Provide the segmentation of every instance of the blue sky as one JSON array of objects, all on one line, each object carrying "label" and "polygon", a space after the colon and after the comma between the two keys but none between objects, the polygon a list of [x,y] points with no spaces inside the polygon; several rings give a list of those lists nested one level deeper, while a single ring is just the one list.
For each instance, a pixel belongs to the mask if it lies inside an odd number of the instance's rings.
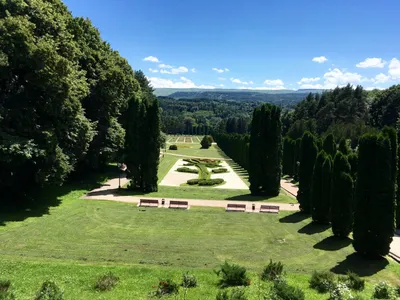
[{"label": "blue sky", "polygon": [[202,87],[207,88],[289,89],[310,88],[331,88],[349,83],[356,85],[360,84],[367,88],[384,88],[400,82],[400,17],[400,0],[373,1],[369,0],[337,0],[333,1],[311,0],[242,1],[232,0],[151,0],[63,0],[75,16],[88,17],[100,31],[103,38],[124,56],[135,70],[142,69],[155,87],[188,88]]}]

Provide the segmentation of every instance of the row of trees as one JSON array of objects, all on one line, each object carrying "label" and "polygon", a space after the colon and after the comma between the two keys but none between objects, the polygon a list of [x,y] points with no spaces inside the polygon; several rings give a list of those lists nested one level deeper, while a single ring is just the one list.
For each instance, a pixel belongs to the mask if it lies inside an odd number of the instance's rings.
[{"label": "row of trees", "polygon": [[316,137],[307,131],[301,140],[299,176],[299,185],[298,200],[302,211],[311,214],[313,222],[325,224],[331,223],[334,236],[347,237],[353,230],[354,246],[356,251],[364,254],[376,256],[388,254],[397,219],[397,226],[400,225],[399,213],[400,205],[396,208],[395,193],[397,182],[397,167],[398,155],[397,134],[394,128],[385,127],[380,134],[364,135],[360,140],[357,153],[349,148],[346,143],[342,141],[337,145],[333,135],[328,135],[322,143],[317,143]]},{"label": "row of trees", "polygon": [[215,133],[214,136],[218,144],[218,147],[222,149],[226,154],[242,167],[248,171],[249,165],[249,150],[250,136],[247,134],[235,134],[219,133]]},{"label": "row of trees", "polygon": [[71,172],[83,172],[100,169],[108,163],[120,157],[124,146],[126,121],[131,118],[126,112],[130,99],[141,99],[143,74],[136,75],[126,60],[101,39],[99,31],[86,19],[73,17],[61,0],[46,1],[42,0],[32,1],[0,1],[0,192],[2,201],[14,202],[27,197],[36,188],[51,184],[62,184]]}]

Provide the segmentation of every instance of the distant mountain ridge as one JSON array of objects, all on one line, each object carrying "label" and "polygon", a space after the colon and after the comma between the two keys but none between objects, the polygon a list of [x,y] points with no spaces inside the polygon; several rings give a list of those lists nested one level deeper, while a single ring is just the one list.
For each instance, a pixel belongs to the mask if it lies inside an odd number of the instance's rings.
[{"label": "distant mountain ridge", "polygon": [[155,89],[155,95],[159,97],[167,97],[177,99],[204,99],[217,100],[258,101],[274,103],[289,103],[294,104],[302,100],[310,93],[319,93],[323,90],[312,89],[292,90],[261,90],[229,89],[173,89],[163,88],[161,89]]}]

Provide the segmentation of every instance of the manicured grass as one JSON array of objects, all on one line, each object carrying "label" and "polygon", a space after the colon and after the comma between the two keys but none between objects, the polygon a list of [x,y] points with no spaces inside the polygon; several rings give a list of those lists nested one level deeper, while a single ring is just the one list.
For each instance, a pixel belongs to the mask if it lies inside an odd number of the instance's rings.
[{"label": "manicured grass", "polygon": [[[131,204],[77,199],[82,195],[81,191],[70,193],[59,198],[63,201],[59,206],[51,208],[48,215],[14,222],[9,221],[0,227],[0,277],[13,280],[18,299],[31,299],[43,280],[50,278],[57,281],[66,291],[66,299],[144,299],[159,279],[171,276],[178,280],[185,270],[191,271],[198,276],[200,287],[189,292],[189,299],[214,299],[217,290],[216,285],[217,277],[212,271],[226,260],[246,266],[251,273],[252,285],[247,289],[251,299],[255,299],[257,274],[270,259],[283,261],[290,281],[304,289],[312,270],[331,270],[342,273],[349,269],[361,272],[373,281],[386,280],[396,284],[400,275],[399,265],[386,260],[366,261],[354,256],[350,240],[338,241],[331,238],[330,228],[310,225],[310,219],[298,213],[282,212],[278,214],[226,213],[223,209],[201,208],[194,207],[187,211],[180,211],[164,209],[140,209]],[[122,279],[114,290],[103,295],[92,289],[95,278],[111,270]],[[308,299],[322,299],[315,293],[307,289]]]},{"label": "manicured grass", "polygon": [[223,158],[227,159],[228,158],[218,147],[213,145],[208,149],[201,149],[201,147],[200,143],[198,144],[189,144],[191,143],[183,144],[178,144],[180,143],[176,144],[178,146],[178,150],[167,150],[166,157],[168,153],[188,156],[201,157],[219,158]]},{"label": "manicured grass", "polygon": [[179,158],[179,157],[167,155],[164,155],[164,157],[161,157],[158,169],[158,183],[160,183],[164,177],[165,177],[168,172],[176,162]]}]

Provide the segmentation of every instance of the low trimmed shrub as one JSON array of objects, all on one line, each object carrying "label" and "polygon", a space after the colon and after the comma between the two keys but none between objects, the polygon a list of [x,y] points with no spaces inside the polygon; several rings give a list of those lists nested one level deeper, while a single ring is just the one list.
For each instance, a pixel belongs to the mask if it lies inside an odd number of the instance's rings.
[{"label": "low trimmed shrub", "polygon": [[179,172],[190,173],[197,174],[199,173],[198,169],[194,169],[186,167],[181,167],[176,170]]},{"label": "low trimmed shrub", "polygon": [[269,263],[266,267],[265,266],[261,275],[261,279],[264,281],[273,281],[281,277],[282,275],[283,269],[283,265],[280,261],[276,262],[273,262],[271,259]]},{"label": "low trimmed shrub", "polygon": [[217,169],[213,169],[212,172],[215,173],[226,173],[229,171],[225,168],[219,168]]},{"label": "low trimmed shrub", "polygon": [[332,289],[335,285],[335,281],[334,274],[330,272],[326,271],[319,272],[315,271],[314,271],[310,280],[310,287],[316,290],[320,293],[325,293]]},{"label": "low trimmed shrub", "polygon": [[230,294],[226,289],[222,291],[219,292],[216,297],[216,300],[247,300],[244,289],[240,288],[233,288]]},{"label": "low trimmed shrub", "polygon": [[178,150],[178,149],[177,145],[170,145],[169,148],[169,150]]},{"label": "low trimmed shrub", "polygon": [[159,297],[167,296],[180,293],[179,292],[179,285],[176,283],[171,279],[166,279],[168,280],[159,280],[159,283],[157,287],[155,287],[156,289],[157,290],[153,292],[149,295],[152,297]]},{"label": "low trimmed shrub", "polygon": [[300,288],[294,287],[290,285],[283,281],[279,281],[281,282],[275,282],[272,292],[272,299],[281,300],[303,300],[305,299],[305,295],[303,291]]},{"label": "low trimmed shrub", "polygon": [[374,288],[374,290],[373,297],[377,299],[390,299],[391,297],[391,288],[389,284],[383,281],[383,282],[378,283]]},{"label": "low trimmed shrub", "polygon": [[250,281],[247,275],[247,273],[246,268],[236,264],[229,264],[226,260],[225,263],[221,265],[219,270],[215,271],[216,275],[220,277],[219,282],[219,286],[223,288],[225,287],[238,286],[246,286],[250,284]]},{"label": "low trimmed shrub", "polygon": [[192,185],[197,185],[199,183],[199,179],[189,179],[191,180],[187,180],[187,184]]},{"label": "low trimmed shrub", "polygon": [[330,296],[328,300],[348,300],[353,299],[353,297],[349,288],[345,283],[337,283],[330,291]]},{"label": "low trimmed shrub", "polygon": [[108,273],[103,275],[98,278],[95,285],[95,289],[99,291],[107,291],[111,290],[115,287],[119,280],[119,277],[110,272]]},{"label": "low trimmed shrub", "polygon": [[9,280],[0,280],[0,292],[7,292],[11,285],[11,281]]},{"label": "low trimmed shrub", "polygon": [[394,288],[394,292],[397,297],[400,297],[400,285],[399,285]]},{"label": "low trimmed shrub", "polygon": [[181,286],[185,288],[193,288],[197,286],[197,279],[194,274],[190,274],[187,272],[182,274],[182,281]]},{"label": "low trimmed shrub", "polygon": [[43,283],[37,294],[35,298],[35,300],[62,300],[64,299],[63,295],[65,293],[59,288],[55,282],[48,280]]},{"label": "low trimmed shrub", "polygon": [[346,284],[349,288],[353,290],[360,291],[364,290],[365,284],[365,280],[360,278],[356,273],[348,271],[346,278]]},{"label": "low trimmed shrub", "polygon": [[221,184],[225,181],[224,180],[220,178],[215,178],[217,179],[203,179],[198,181],[198,185],[201,186],[211,186]]},{"label": "low trimmed shrub", "polygon": [[194,164],[189,162],[187,163],[185,163],[184,166],[194,166]]}]

